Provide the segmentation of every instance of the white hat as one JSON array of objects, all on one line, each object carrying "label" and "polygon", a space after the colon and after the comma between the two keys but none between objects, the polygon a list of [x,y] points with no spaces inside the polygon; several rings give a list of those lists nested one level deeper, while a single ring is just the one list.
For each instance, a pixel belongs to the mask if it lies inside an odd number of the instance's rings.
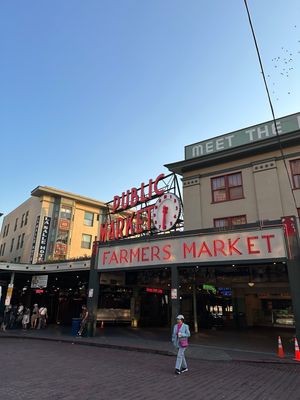
[{"label": "white hat", "polygon": [[178,320],[184,320],[184,316],[181,314],[180,314],[175,318]]}]

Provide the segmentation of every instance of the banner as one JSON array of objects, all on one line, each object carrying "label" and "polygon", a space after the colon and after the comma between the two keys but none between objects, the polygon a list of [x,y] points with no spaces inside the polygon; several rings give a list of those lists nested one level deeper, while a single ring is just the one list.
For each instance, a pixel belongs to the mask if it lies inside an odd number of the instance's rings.
[{"label": "banner", "polygon": [[100,246],[98,250],[98,264],[97,266],[99,270],[120,269],[133,267],[164,266],[175,264],[182,266],[189,263],[199,264],[220,263],[228,262],[237,263],[240,261],[247,261],[273,259],[281,259],[287,257],[284,234],[282,228],[273,228],[271,229],[240,231],[225,233],[220,233],[208,235],[183,235],[179,237],[168,238],[159,240],[151,240],[130,244],[130,241],[123,241],[122,244],[107,246]]},{"label": "banner", "polygon": [[45,216],[44,218],[41,235],[38,253],[38,261],[40,262],[45,261],[47,244],[49,233],[50,225],[51,221],[51,217]]}]

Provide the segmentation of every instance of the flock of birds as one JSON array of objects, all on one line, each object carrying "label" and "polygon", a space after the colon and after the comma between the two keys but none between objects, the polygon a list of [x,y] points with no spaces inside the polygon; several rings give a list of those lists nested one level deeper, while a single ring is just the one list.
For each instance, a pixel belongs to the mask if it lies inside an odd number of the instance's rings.
[{"label": "flock of birds", "polygon": [[[298,49],[292,51],[282,46],[281,48],[281,52],[280,56],[275,57],[271,60],[273,64],[273,67],[276,73],[276,77],[284,78],[285,79],[290,77],[292,73],[296,70],[296,63],[297,61],[296,57],[300,56],[300,40],[298,40],[297,45]],[[276,83],[274,80],[274,76],[272,77],[271,73],[266,76],[271,84],[272,81],[272,94],[278,102],[279,98],[277,93],[276,95]],[[289,88],[287,94],[290,95],[292,90]],[[294,29],[296,29],[298,25],[294,25]]]}]

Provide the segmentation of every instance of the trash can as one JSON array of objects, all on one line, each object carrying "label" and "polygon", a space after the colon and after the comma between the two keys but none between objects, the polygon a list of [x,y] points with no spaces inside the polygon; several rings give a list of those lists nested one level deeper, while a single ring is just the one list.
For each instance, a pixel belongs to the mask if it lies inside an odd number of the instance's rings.
[{"label": "trash can", "polygon": [[71,335],[74,336],[76,336],[79,330],[80,326],[81,319],[79,318],[73,318],[72,321]]}]

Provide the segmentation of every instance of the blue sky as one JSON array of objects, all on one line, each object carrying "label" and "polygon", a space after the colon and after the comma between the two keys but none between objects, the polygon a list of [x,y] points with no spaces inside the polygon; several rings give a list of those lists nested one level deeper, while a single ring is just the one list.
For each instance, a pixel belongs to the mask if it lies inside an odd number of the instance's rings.
[{"label": "blue sky", "polygon": [[[0,16],[0,90],[1,176],[0,212],[7,213],[29,197],[32,189],[39,185],[47,185],[105,201],[111,200],[114,195],[155,177],[161,172],[167,172],[163,165],[183,159],[185,145],[272,119],[263,85],[243,0],[150,0],[54,0],[48,1],[2,1]],[[277,117],[300,111],[300,0],[279,1],[268,0],[248,0]],[[288,73],[283,59],[289,54]]]}]

